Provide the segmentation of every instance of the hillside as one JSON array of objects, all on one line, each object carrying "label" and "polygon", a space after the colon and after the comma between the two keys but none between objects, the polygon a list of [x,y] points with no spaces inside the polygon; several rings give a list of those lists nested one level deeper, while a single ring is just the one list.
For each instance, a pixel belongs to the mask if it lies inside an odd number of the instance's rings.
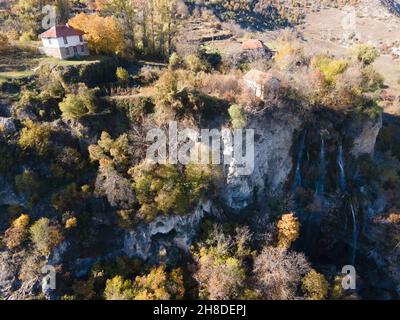
[{"label": "hillside", "polygon": [[[60,1],[18,0],[0,3],[0,300],[210,300],[276,300],[396,300],[400,298],[400,32],[399,4],[395,1],[218,1],[185,1],[165,0],[143,1]],[[47,4],[55,5],[56,18],[54,26],[45,26],[42,8]]]}]

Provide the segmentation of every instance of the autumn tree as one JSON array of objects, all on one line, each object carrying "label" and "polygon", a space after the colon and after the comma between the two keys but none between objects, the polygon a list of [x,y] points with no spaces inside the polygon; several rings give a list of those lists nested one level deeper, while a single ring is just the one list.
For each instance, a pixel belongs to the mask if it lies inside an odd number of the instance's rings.
[{"label": "autumn tree", "polygon": [[194,254],[198,268],[194,276],[199,285],[199,296],[201,299],[220,300],[237,299],[242,297],[245,288],[244,283],[246,276],[246,271],[242,260],[243,246],[248,241],[247,237],[239,236],[236,241],[223,233],[221,229],[217,227],[213,231],[210,236],[205,245],[201,246],[198,252]]},{"label": "autumn tree", "polygon": [[122,53],[125,47],[125,43],[123,37],[123,35],[120,31],[115,18],[111,16],[103,17],[96,15],[88,15],[84,13],[80,13],[68,21],[70,26],[83,32],[84,32],[91,51],[98,54],[118,54]]},{"label": "autumn tree", "polygon": [[28,227],[30,219],[28,215],[24,214],[23,214],[13,221],[11,226],[10,228],[6,230],[4,237],[4,241],[7,247],[7,248],[12,249],[18,247],[23,241],[27,239],[29,235],[29,231]]},{"label": "autumn tree", "polygon": [[236,105],[232,105],[228,110],[228,112],[231,118],[232,124],[233,129],[241,129],[246,126],[247,122],[247,120],[243,107],[240,105],[234,104]]},{"label": "autumn tree", "polygon": [[311,269],[305,257],[302,253],[292,252],[280,247],[265,246],[260,253],[254,260],[254,279],[256,283],[256,287],[262,297],[269,300],[285,300],[295,298],[297,288],[301,282],[302,277]]},{"label": "autumn tree", "polygon": [[124,37],[128,46],[133,51],[138,49],[147,54],[156,54],[160,56],[165,57],[172,53],[174,35],[176,34],[178,20],[177,11],[177,0],[110,0],[101,6],[102,12],[113,15],[118,19],[121,30],[123,30]]},{"label": "autumn tree", "polygon": [[161,266],[151,269],[147,275],[136,277],[134,283],[136,290],[134,298],[136,300],[173,300],[182,299],[185,291],[184,286],[182,270],[178,268],[168,272],[165,270],[165,266]]},{"label": "autumn tree", "polygon": [[0,53],[4,53],[5,52],[9,49],[10,45],[9,40],[6,34],[0,32]]},{"label": "autumn tree", "polygon": [[115,277],[106,281],[106,286],[104,292],[104,296],[106,300],[133,300],[134,296],[134,291],[133,284],[131,280],[125,279],[121,276],[115,276]]},{"label": "autumn tree", "polygon": [[90,145],[88,149],[91,161],[99,161],[102,159],[110,160],[115,166],[118,170],[120,167],[124,168],[128,165],[129,159],[129,142],[127,134],[123,134],[116,139],[112,139],[109,133],[103,131],[97,144]]},{"label": "autumn tree", "polygon": [[208,188],[211,182],[211,170],[210,166],[204,165],[188,165],[183,168],[179,168],[173,165],[157,165],[143,161],[142,163],[130,169],[128,173],[133,177],[133,187],[140,205],[139,213],[145,220],[150,221],[156,217],[158,213],[168,214],[172,213],[182,215],[189,213],[193,206],[198,203],[201,197]]},{"label": "autumn tree", "polygon": [[184,294],[183,275],[181,269],[174,269],[170,272],[166,271],[165,266],[159,266],[151,269],[149,273],[142,276],[138,276],[133,280],[125,279],[121,276],[116,276],[113,278],[107,280],[104,294],[105,300],[157,300],[182,299]]},{"label": "autumn tree", "polygon": [[328,292],[328,283],[323,274],[318,273],[312,268],[304,277],[302,280],[302,289],[305,294],[306,298],[312,300],[321,300],[326,299]]},{"label": "autumn tree", "polygon": [[21,148],[25,150],[32,150],[36,151],[40,155],[44,155],[48,153],[50,149],[51,144],[50,142],[50,138],[52,131],[51,127],[46,124],[41,124],[34,122],[31,120],[26,120],[23,122],[24,126],[21,132],[20,139],[19,137],[18,143]]},{"label": "autumn tree", "polygon": [[288,213],[283,215],[277,224],[278,234],[278,246],[284,248],[290,248],[291,244],[299,237],[300,225],[297,218],[295,217],[293,213]]},{"label": "autumn tree", "polygon": [[30,233],[32,242],[34,243],[36,248],[41,254],[46,255],[50,254],[52,249],[56,246],[60,244],[63,238],[60,228],[57,224],[53,223],[47,218],[41,218],[34,223],[30,228]]}]

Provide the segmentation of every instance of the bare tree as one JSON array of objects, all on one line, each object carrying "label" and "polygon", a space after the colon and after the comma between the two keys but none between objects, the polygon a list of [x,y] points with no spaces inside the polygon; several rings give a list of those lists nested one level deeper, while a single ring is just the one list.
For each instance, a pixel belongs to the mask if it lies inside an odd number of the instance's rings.
[{"label": "bare tree", "polygon": [[300,283],[302,277],[310,270],[310,266],[305,257],[304,254],[295,252],[288,251],[284,249],[270,246],[265,246],[262,251],[255,259],[253,273],[254,271],[255,281],[262,297],[273,300],[276,299],[281,299],[285,300],[295,298],[297,288]]}]

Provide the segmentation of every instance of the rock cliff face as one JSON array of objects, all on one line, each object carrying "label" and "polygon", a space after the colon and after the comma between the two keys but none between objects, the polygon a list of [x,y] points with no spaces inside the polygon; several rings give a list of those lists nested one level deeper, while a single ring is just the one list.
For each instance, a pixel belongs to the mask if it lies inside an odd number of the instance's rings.
[{"label": "rock cliff face", "polygon": [[[139,257],[143,259],[148,259],[155,256],[162,251],[168,253],[169,247],[177,247],[185,251],[187,251],[192,241],[198,230],[199,224],[204,216],[208,214],[213,214],[214,209],[210,201],[201,201],[197,206],[192,214],[185,216],[160,216],[150,223],[146,224],[142,224],[133,230],[127,232],[124,241],[124,252],[130,257]],[[171,234],[170,238],[167,234]]]},{"label": "rock cliff face", "polygon": [[382,126],[382,118],[381,116],[376,119],[371,119],[360,122],[356,126],[352,125],[349,130],[351,135],[354,139],[352,148],[351,153],[354,157],[358,157],[364,154],[373,155],[375,147],[376,140]]},{"label": "rock cliff face", "polygon": [[235,210],[239,210],[244,208],[251,203],[255,192],[262,195],[267,189],[274,194],[281,194],[283,191],[283,187],[292,169],[292,160],[291,149],[293,144],[294,132],[303,124],[299,114],[287,113],[280,111],[275,111],[266,114],[261,117],[255,117],[251,119],[247,127],[254,130],[254,170],[252,174],[248,175],[239,175],[234,168],[228,168],[227,182],[222,193],[225,199],[227,206]]},{"label": "rock cliff face", "polygon": [[[248,176],[236,174],[234,166],[230,166],[227,171],[226,185],[221,192],[227,206],[236,211],[243,209],[251,203],[256,195],[259,198],[268,193],[275,196],[282,196],[286,192],[285,187],[293,175],[297,160],[298,170],[302,168],[296,153],[300,149],[304,149],[304,145],[300,146],[299,136],[304,135],[302,143],[308,145],[308,158],[313,150],[318,153],[315,157],[312,171],[326,171],[317,173],[323,175],[331,169],[327,167],[331,162],[335,166],[339,145],[344,141],[348,141],[348,146],[345,153],[345,158],[353,157],[357,158],[363,155],[373,156],[376,140],[382,125],[382,117],[374,119],[364,118],[360,120],[348,119],[336,119],[331,116],[316,114],[302,114],[296,111],[281,110],[269,111],[261,117],[257,116],[250,120],[247,127],[255,130],[254,152],[254,172]],[[325,158],[324,168],[320,168],[321,152]],[[308,159],[308,166],[312,165],[312,160]],[[298,155],[303,158],[303,154]]]}]

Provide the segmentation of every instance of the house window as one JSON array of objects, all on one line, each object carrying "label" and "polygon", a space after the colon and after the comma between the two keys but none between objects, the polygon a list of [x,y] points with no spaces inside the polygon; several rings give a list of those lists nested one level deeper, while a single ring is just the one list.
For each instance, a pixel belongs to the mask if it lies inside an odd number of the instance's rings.
[{"label": "house window", "polygon": [[81,43],[82,41],[83,43],[83,38],[81,34],[79,37]]},{"label": "house window", "polygon": [[69,55],[70,55],[70,51],[69,48],[66,48],[66,54]]},{"label": "house window", "polygon": [[51,46],[52,42],[50,38],[49,37],[48,42]]},{"label": "house window", "polygon": [[84,53],[85,52],[85,48],[84,45],[81,45],[81,52]]},{"label": "house window", "polygon": [[68,42],[67,37],[63,37],[64,43],[64,44],[68,44]]}]

